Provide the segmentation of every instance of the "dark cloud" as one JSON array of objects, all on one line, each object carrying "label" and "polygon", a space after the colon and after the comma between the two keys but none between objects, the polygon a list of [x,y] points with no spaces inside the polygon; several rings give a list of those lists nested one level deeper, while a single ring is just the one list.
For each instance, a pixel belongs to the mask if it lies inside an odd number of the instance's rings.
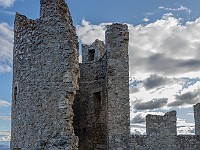
[{"label": "dark cloud", "polygon": [[145,117],[142,116],[142,114],[137,114],[139,115],[133,116],[135,117],[131,119],[131,123],[133,124],[136,123],[141,124],[139,123],[144,123],[145,121]]},{"label": "dark cloud", "polygon": [[196,89],[198,90],[194,90],[193,92],[190,91],[183,94],[175,95],[175,99],[177,99],[173,102],[168,104],[168,106],[180,106],[188,104],[195,104],[199,102],[200,95],[199,92],[200,94],[200,89]]},{"label": "dark cloud", "polygon": [[198,59],[180,59],[182,58],[177,59],[168,57],[163,54],[157,54],[159,53],[155,54],[154,54],[144,60],[143,60],[142,64],[144,67],[146,71],[155,72],[162,74],[169,75],[173,75],[190,72],[193,71],[200,70],[200,60]]},{"label": "dark cloud", "polygon": [[148,90],[158,87],[162,86],[166,84],[167,84],[168,80],[169,82],[168,78],[162,77],[155,74],[151,74],[153,75],[150,75],[150,77],[144,80],[143,84],[146,89]]},{"label": "dark cloud", "polygon": [[138,87],[129,87],[130,94],[139,92],[140,91]]},{"label": "dark cloud", "polygon": [[157,98],[150,101],[146,102],[136,102],[136,105],[135,103],[134,108],[138,110],[142,110],[153,109],[160,108],[166,105],[168,101],[168,98]]}]

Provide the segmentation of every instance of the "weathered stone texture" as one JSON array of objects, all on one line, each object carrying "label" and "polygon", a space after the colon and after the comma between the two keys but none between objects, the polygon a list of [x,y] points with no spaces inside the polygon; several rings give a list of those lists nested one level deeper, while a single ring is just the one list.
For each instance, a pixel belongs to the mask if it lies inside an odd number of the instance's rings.
[{"label": "weathered stone texture", "polygon": [[194,106],[194,113],[195,127],[195,135],[200,135],[200,103],[199,103],[195,105]]},{"label": "weathered stone texture", "polygon": [[[77,82],[79,73],[78,54],[78,39],[76,35],[75,29],[72,24],[71,17],[64,0],[51,1],[47,0],[45,1],[41,1],[41,8],[44,9],[51,7],[55,8],[55,14],[49,13],[45,15],[41,13],[41,18],[36,20],[27,19],[26,17],[16,13],[14,32],[14,42],[13,91],[12,118],[12,129],[11,148],[21,148],[22,150],[35,149],[44,149],[49,150],[64,149],[73,150],[77,149],[78,143],[78,138],[75,136],[72,124],[73,120],[73,113],[72,106],[77,88]],[[60,10],[61,5],[62,9]]]},{"label": "weathered stone texture", "polygon": [[[129,81],[128,72],[128,44],[129,38],[128,29],[126,25],[116,24],[107,27],[106,35],[106,39],[105,48],[103,42],[97,40],[90,45],[83,45],[83,64],[80,64],[80,74],[79,85],[80,87],[76,97],[74,106],[73,106],[75,114],[74,123],[75,132],[79,139],[79,149],[83,150],[88,149],[88,150],[99,149],[127,149],[129,144],[130,129],[129,114],[130,109],[129,106],[129,90],[128,85]],[[93,59],[91,59],[90,51],[93,50]]]},{"label": "weathered stone texture", "polygon": [[199,150],[200,148],[200,136],[186,135],[177,135],[179,136],[173,135],[157,135],[143,136],[133,135],[131,139],[131,144],[132,150]]},{"label": "weathered stone texture", "polygon": [[146,118],[146,131],[147,135],[154,134],[171,135],[175,135],[177,134],[176,119],[177,121],[176,115],[176,111],[170,111],[172,112],[167,112],[164,116],[154,115],[147,115]]},{"label": "weathered stone texture", "polygon": [[106,37],[105,36],[106,42],[107,64],[106,72],[107,102],[107,109],[108,117],[107,115],[108,127],[108,140],[109,144],[108,145],[109,149],[118,150],[125,149],[129,149],[128,144],[130,133],[130,115],[129,92],[129,65],[128,50],[129,34],[127,25],[117,24],[112,24],[114,25],[107,26]]},{"label": "weathered stone texture", "polygon": [[82,47],[82,62],[85,63],[98,61],[101,57],[102,58],[105,53],[105,47],[103,41],[101,41],[97,39],[98,40],[94,40],[96,41],[90,45],[83,44]]},{"label": "weathered stone texture", "polygon": [[79,149],[82,150],[92,150],[100,146],[104,149],[105,149],[106,145],[107,129],[106,112],[106,99],[105,94],[106,96],[105,77],[105,61],[100,60],[96,62],[91,62],[80,64],[80,73],[79,86],[73,107],[75,115],[73,125],[75,129],[75,133],[79,138]]},{"label": "weathered stone texture", "polygon": [[17,13],[15,18],[14,35],[13,73],[13,90],[12,113],[11,149],[32,150],[133,150],[200,150],[200,104],[194,105],[195,127],[196,136],[187,136],[181,135],[177,136],[176,123],[176,111],[167,112],[164,116],[148,115],[146,119],[147,125],[147,135],[143,136],[130,136],[129,76],[129,65],[128,50],[129,34],[127,25],[117,24],[117,23],[107,26],[107,30],[105,36],[105,44],[101,41],[97,40],[90,45],[82,45],[83,64],[79,64],[78,59],[78,40],[69,10],[64,0],[40,0],[41,5],[40,10],[40,18],[35,20],[28,19],[27,17]]}]

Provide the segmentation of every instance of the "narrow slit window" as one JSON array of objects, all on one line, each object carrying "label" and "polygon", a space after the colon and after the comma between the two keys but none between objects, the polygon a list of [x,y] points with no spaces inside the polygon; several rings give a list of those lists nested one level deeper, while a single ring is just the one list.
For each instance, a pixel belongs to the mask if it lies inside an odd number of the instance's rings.
[{"label": "narrow slit window", "polygon": [[90,49],[88,52],[88,61],[93,61],[94,60],[95,50],[96,49]]},{"label": "narrow slit window", "polygon": [[16,100],[17,96],[17,87],[15,87],[14,90],[14,100]]},{"label": "narrow slit window", "polygon": [[83,128],[83,135],[87,135],[87,131],[86,128]]}]

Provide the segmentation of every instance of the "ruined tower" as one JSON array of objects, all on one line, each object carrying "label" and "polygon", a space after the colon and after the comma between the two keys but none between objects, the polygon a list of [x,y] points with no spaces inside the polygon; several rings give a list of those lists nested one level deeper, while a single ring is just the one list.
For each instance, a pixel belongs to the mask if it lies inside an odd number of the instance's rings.
[{"label": "ruined tower", "polygon": [[68,7],[64,0],[40,0],[40,18],[35,20],[29,19],[25,16],[17,13],[15,18],[14,35],[13,70],[13,90],[12,111],[11,150],[113,150],[177,150],[182,149],[187,150],[200,149],[200,104],[194,105],[195,127],[196,136],[190,135],[177,135],[176,124],[176,111],[167,112],[164,116],[147,115],[146,121],[147,125],[147,136],[130,136],[130,117],[129,94],[129,70],[128,47],[129,37],[128,26],[117,23],[107,26],[105,37],[105,42],[97,40],[90,45],[82,45],[82,49],[83,63],[79,64],[78,59],[78,39]]},{"label": "ruined tower", "polygon": [[107,27],[106,36],[106,48],[107,58],[106,75],[107,97],[108,101],[107,101],[108,135],[108,139],[109,143],[108,145],[109,149],[129,149],[128,145],[129,141],[130,129],[130,115],[129,92],[129,63],[128,52],[129,34],[127,25],[114,24]]},{"label": "ruined tower", "polygon": [[128,48],[129,36],[128,29],[127,25],[118,24],[114,24],[107,27],[105,38],[106,39],[105,44],[101,41],[97,40],[90,45],[82,45],[83,58],[83,62],[80,66],[80,70],[79,89],[77,93],[73,107],[75,115],[73,126],[74,124],[75,133],[79,138],[79,150],[89,150],[102,149],[106,150],[125,149],[129,149],[130,125],[130,117],[129,94],[129,69]]},{"label": "ruined tower", "polygon": [[40,0],[40,18],[35,20],[28,19],[27,17],[17,13],[15,19],[14,34],[13,73],[13,87],[11,149],[22,149],[26,150],[30,149],[59,150],[74,150],[78,149],[83,150],[105,149],[103,150],[129,149],[130,125],[129,90],[129,80],[128,49],[129,35],[127,25],[117,24],[107,26],[105,45],[102,41],[96,40],[92,45],[82,45],[83,57],[83,63],[79,65],[78,58],[78,40],[69,10],[64,0]]},{"label": "ruined tower", "polygon": [[177,118],[176,117],[176,111],[171,111],[166,113],[165,112],[164,116],[156,115],[147,115],[146,118],[146,131],[147,135],[153,135],[151,134],[155,135],[157,134],[160,135],[177,135],[177,131],[176,122]]},{"label": "ruined tower", "polygon": [[15,19],[14,34],[13,75],[13,91],[12,114],[12,124],[11,149],[24,149],[28,150],[35,149],[55,150],[60,149],[75,150],[78,146],[78,138],[75,136],[72,124],[74,115],[73,113],[72,106],[77,88],[77,82],[79,73],[78,54],[78,40],[68,7],[64,0],[40,0],[41,7],[40,10],[40,18],[35,20],[28,19],[27,17],[17,13]]}]

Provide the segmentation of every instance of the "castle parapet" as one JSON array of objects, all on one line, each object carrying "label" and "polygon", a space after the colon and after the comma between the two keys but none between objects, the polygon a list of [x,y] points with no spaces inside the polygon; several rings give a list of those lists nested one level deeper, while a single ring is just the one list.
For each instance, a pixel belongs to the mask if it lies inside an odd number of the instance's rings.
[{"label": "castle parapet", "polygon": [[176,115],[176,111],[169,111],[171,112],[167,112],[164,116],[156,115],[152,115],[148,114],[146,117],[146,131],[147,135],[155,134],[170,135],[177,135],[176,120],[177,120]]}]

